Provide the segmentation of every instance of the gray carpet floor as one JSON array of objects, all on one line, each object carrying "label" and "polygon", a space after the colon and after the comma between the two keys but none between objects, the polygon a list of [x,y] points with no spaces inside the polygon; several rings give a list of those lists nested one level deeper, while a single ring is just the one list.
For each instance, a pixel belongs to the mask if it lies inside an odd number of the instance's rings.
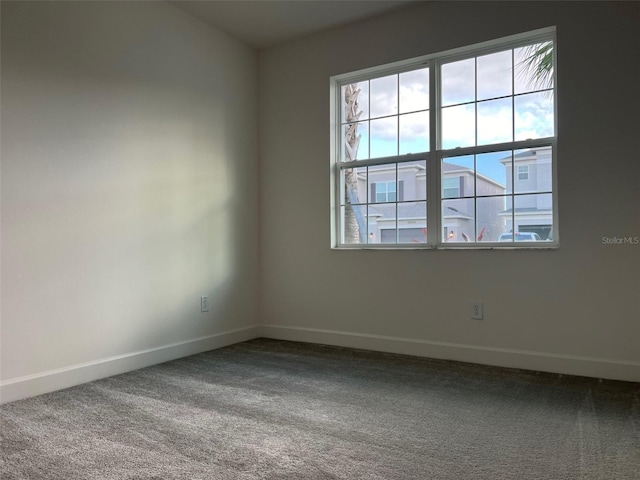
[{"label": "gray carpet floor", "polygon": [[258,339],[0,407],[1,435],[0,476],[2,480],[21,479],[465,479],[483,480],[640,479],[640,384],[553,375],[317,345]]}]

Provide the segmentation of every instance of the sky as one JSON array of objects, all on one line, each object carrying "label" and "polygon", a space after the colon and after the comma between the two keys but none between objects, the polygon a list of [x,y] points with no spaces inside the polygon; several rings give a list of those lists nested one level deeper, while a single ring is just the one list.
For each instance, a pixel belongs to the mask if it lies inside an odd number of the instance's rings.
[{"label": "sky", "polygon": [[[480,145],[545,137],[554,135],[553,96],[547,91],[538,90],[519,65],[525,54],[523,47],[444,64],[441,77],[442,133],[442,148],[447,149],[472,146]],[[357,83],[361,91],[358,98],[361,113],[358,133],[362,135],[357,159],[373,158],[426,151],[429,147],[429,68],[420,69]],[[478,159],[478,171],[504,184],[505,168],[497,161],[506,154],[490,154]],[[458,158],[454,163],[464,164],[465,160]],[[514,76],[512,64],[516,65]],[[346,112],[341,120],[346,121]]]}]

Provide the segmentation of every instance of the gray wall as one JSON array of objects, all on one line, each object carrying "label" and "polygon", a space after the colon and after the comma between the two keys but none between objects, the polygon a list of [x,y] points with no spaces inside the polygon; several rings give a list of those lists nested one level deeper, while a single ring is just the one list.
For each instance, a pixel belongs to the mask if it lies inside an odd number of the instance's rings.
[{"label": "gray wall", "polygon": [[[425,346],[414,351],[466,360],[493,362],[487,352],[514,353],[513,362],[503,355],[498,363],[562,371],[567,361],[585,361],[581,373],[598,376],[608,364],[630,368],[637,379],[640,365],[640,313],[636,300],[640,294],[640,245],[603,245],[602,236],[640,236],[638,136],[640,32],[639,3],[545,2],[446,2],[428,3],[260,52],[261,267],[260,308],[263,321],[282,337],[338,342],[369,347],[384,339],[407,339]],[[330,132],[329,76],[440,51],[553,25],[557,26],[558,162],[560,249],[549,251],[331,251],[330,244],[329,136]],[[470,321],[469,301],[484,301],[485,321]],[[519,353],[529,357],[529,363],[517,361]]]},{"label": "gray wall", "polygon": [[[249,326],[256,322],[257,272],[257,54],[253,50],[207,26],[173,6],[162,2],[2,2],[2,380],[6,381],[154,349]],[[204,295],[210,296],[210,313],[200,314],[200,299]]]}]

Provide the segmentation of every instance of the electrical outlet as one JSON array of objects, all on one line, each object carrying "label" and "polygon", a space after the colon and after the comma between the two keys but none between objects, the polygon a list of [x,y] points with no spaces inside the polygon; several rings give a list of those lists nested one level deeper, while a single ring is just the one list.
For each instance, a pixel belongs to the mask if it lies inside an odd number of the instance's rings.
[{"label": "electrical outlet", "polygon": [[208,296],[202,296],[201,299],[201,312],[208,312],[209,310]]},{"label": "electrical outlet", "polygon": [[475,303],[471,303],[471,317],[472,319],[481,320],[483,319],[483,303],[479,302],[473,302]]}]

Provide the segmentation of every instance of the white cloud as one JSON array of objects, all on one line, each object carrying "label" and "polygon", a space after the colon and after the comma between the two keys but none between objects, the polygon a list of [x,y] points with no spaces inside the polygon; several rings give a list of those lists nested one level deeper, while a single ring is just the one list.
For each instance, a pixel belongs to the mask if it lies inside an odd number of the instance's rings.
[{"label": "white cloud", "polygon": [[[513,117],[515,128],[515,140],[553,136],[553,102],[545,93],[537,93],[516,98],[516,111]],[[478,103],[477,127],[478,131],[478,144],[484,144],[512,141],[512,116],[509,98],[503,100]],[[475,119],[476,113],[473,104],[442,108],[443,130],[443,144],[444,148],[462,147],[475,145]]]},{"label": "white cloud", "polygon": [[[428,147],[429,125],[429,68],[417,70],[361,82],[360,104],[363,111],[362,119],[368,118],[366,106],[370,107],[372,120],[368,122],[372,157],[396,153],[400,133],[400,153],[424,150]],[[480,145],[512,141],[515,126],[515,140],[553,136],[553,100],[545,93],[536,93],[501,99],[442,108],[443,148],[450,148],[476,145],[476,131]],[[511,94],[512,74],[512,50],[477,57],[477,83],[478,97],[482,99]],[[476,85],[476,60],[472,58],[443,65],[442,70],[442,84],[443,105],[474,101]],[[516,64],[522,60],[522,49],[515,49]],[[516,85],[521,88],[522,81],[516,74]],[[515,98],[515,112],[512,112],[512,98]],[[417,110],[426,110],[419,113],[405,114]],[[364,124],[360,131],[366,136]],[[375,117],[394,115],[386,118]]]},{"label": "white cloud", "polygon": [[479,100],[503,96],[512,94],[512,51],[508,50],[478,57],[477,58],[477,96]]},{"label": "white cloud", "polygon": [[444,148],[450,148],[470,146],[475,145],[475,110],[474,105],[463,105],[459,106],[449,107],[442,109],[442,140]]},{"label": "white cloud", "polygon": [[425,68],[403,73],[399,75],[399,108],[400,113],[414,112],[420,110],[425,110],[429,108],[429,68]]},{"label": "white cloud", "polygon": [[398,114],[398,75],[392,75],[371,80],[369,83],[370,107],[370,117],[376,117]]},{"label": "white cloud", "polygon": [[401,134],[404,139],[411,139],[414,137],[423,137],[429,133],[429,112],[418,112],[415,113],[400,115],[399,119],[400,123],[400,130]]},{"label": "white cloud", "polygon": [[545,93],[534,93],[516,97],[515,128],[515,136],[517,140],[546,137],[554,135],[553,128],[554,123],[553,106],[553,101],[551,97]]},{"label": "white cloud", "polygon": [[379,119],[375,119],[370,121],[370,129],[372,137],[388,139],[392,139],[397,138],[398,129],[397,116]]},{"label": "white cloud", "polygon": [[442,65],[441,77],[442,85],[442,104],[447,105],[456,104],[475,100],[475,60],[473,58],[450,63]]},{"label": "white cloud", "polygon": [[478,104],[478,144],[488,144],[512,141],[512,123],[511,98],[494,101],[484,102]]}]

